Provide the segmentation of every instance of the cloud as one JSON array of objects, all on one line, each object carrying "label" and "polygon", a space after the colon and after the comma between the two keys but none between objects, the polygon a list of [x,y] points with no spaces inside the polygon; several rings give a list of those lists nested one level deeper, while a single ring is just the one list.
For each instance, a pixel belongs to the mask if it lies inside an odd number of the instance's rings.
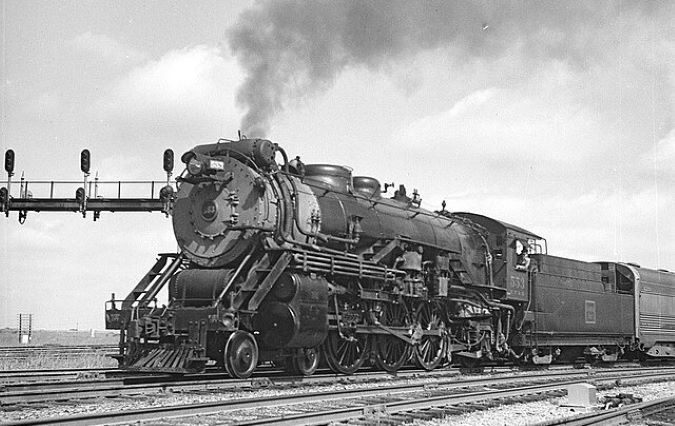
[{"label": "cloud", "polygon": [[32,121],[38,121],[44,123],[53,123],[58,121],[64,109],[64,103],[61,95],[55,90],[51,90],[39,94],[27,101],[17,109],[23,115],[29,115]]},{"label": "cloud", "polygon": [[133,69],[109,89],[105,95],[95,103],[94,114],[99,122],[120,136],[136,139],[147,137],[157,138],[162,137],[198,139],[208,134],[213,138],[218,136],[218,131],[227,125],[228,129],[236,129],[236,112],[233,104],[234,89],[240,80],[240,72],[234,62],[222,55],[218,46],[198,45],[168,52],[157,60],[147,62]]},{"label": "cloud", "polygon": [[443,114],[445,119],[451,119],[462,115],[470,111],[474,111],[481,106],[495,97],[497,90],[493,88],[486,89],[477,91],[470,94],[459,101],[449,110]]},{"label": "cloud", "polygon": [[[588,261],[610,260],[619,261],[635,261],[648,268],[666,267],[672,269],[675,262],[675,230],[667,213],[675,207],[675,200],[669,197],[659,197],[653,187],[636,192],[625,191],[619,185],[604,191],[600,190],[580,191],[576,194],[551,192],[530,196],[514,191],[499,191],[493,188],[454,194],[446,198],[450,211],[473,211],[520,226],[547,239],[549,254]],[[438,208],[441,203],[436,203],[432,208]]]},{"label": "cloud", "polygon": [[394,134],[395,144],[404,145],[416,140],[424,141],[424,155],[442,155],[451,151],[457,162],[471,165],[488,164],[502,170],[536,161],[551,166],[582,164],[597,160],[599,155],[608,147],[607,133],[602,129],[602,123],[583,105],[578,104],[571,97],[569,89],[565,84],[550,86],[544,91],[539,91],[539,96],[530,88],[497,89],[493,88],[474,91],[450,105],[448,109],[404,124]]},{"label": "cloud", "polygon": [[[239,114],[235,112],[234,93],[240,74],[236,64],[216,46],[198,45],[169,51],[154,60],[137,56],[130,68],[121,63],[109,73],[99,73],[101,64],[112,64],[97,54],[82,58],[84,66],[90,66],[96,73],[83,72],[76,91],[52,85],[29,99],[35,114],[24,114],[27,123],[35,125],[35,117],[50,117],[48,113],[72,130],[72,138],[66,137],[61,129],[52,133],[65,141],[50,149],[23,138],[25,146],[15,146],[19,159],[18,166],[28,165],[33,168],[30,174],[49,179],[65,178],[77,181],[71,185],[57,185],[55,196],[72,197],[81,177],[78,167],[79,150],[87,146],[92,152],[92,180],[99,169],[101,180],[163,179],[161,155],[164,148],[175,148],[178,168],[181,150],[197,143],[212,142],[225,128],[235,134]],[[102,303],[114,292],[122,299],[153,264],[157,253],[176,250],[171,220],[160,213],[103,213],[98,221],[93,222],[91,211],[84,220],[78,213],[31,213],[25,225],[16,224],[16,214],[0,225],[0,268],[7,279],[0,279],[0,299],[6,305],[0,305],[0,322],[10,326],[16,310],[38,313],[50,327],[71,327],[70,318],[50,315],[65,306],[89,306],[77,314],[80,324],[103,327]],[[150,197],[150,185],[137,185],[133,188],[122,185],[122,196]],[[101,185],[99,195],[117,197],[116,185]],[[31,185],[36,196],[47,196],[50,187]],[[28,161],[31,148],[36,161]],[[89,41],[103,40],[90,36]]]},{"label": "cloud", "polygon": [[62,247],[63,241],[59,239],[58,233],[62,226],[62,221],[55,218],[49,218],[48,214],[40,218],[40,220],[36,220],[39,213],[29,212],[27,220],[23,226],[7,226],[7,241],[22,241],[21,247],[31,252],[47,251],[49,252],[57,250]]},{"label": "cloud", "polygon": [[7,236],[0,244],[0,266],[6,279],[0,279],[0,300],[9,302],[10,310],[0,310],[0,321],[10,326],[16,312],[32,312],[43,322],[41,326],[62,328],[71,327],[69,316],[49,315],[78,306],[83,307],[78,313],[77,320],[88,327],[103,328],[103,304],[113,291],[120,299],[125,296],[154,263],[157,252],[170,252],[176,248],[171,227],[171,220],[158,213],[103,213],[98,221],[93,223],[90,212],[84,220],[79,213],[29,213],[25,225],[19,225],[12,214],[11,221],[0,225],[0,239]]},{"label": "cloud", "polygon": [[640,164],[646,173],[652,173],[663,174],[670,179],[675,178],[675,127],[664,137],[653,145],[653,147],[642,155],[640,159]]},{"label": "cloud", "polygon": [[135,64],[143,61],[147,59],[147,55],[140,51],[129,46],[127,46],[108,36],[103,34],[95,34],[88,31],[77,36],[70,42],[78,51],[93,55],[108,64],[114,65]]}]

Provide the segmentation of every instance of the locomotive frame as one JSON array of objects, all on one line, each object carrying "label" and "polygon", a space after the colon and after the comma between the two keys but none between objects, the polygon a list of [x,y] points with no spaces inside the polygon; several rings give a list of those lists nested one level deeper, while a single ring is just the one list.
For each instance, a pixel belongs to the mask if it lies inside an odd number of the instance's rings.
[{"label": "locomotive frame", "polygon": [[[158,199],[115,201],[89,197],[83,188],[74,199],[60,200],[10,196],[10,185],[15,154],[6,153],[7,188],[0,189],[0,211],[20,211],[20,221],[29,210],[94,212],[95,220],[103,210],[159,210],[171,215],[180,252],[160,254],[155,264],[124,299],[106,302],[106,328],[120,330],[119,366],[127,369],[178,372],[199,371],[213,363],[235,377],[249,377],[260,362],[272,362],[295,374],[311,375],[322,361],[335,373],[352,374],[367,363],[392,373],[411,361],[428,371],[456,361],[465,366],[511,361],[539,364],[579,359],[613,361],[622,356],[675,357],[675,274],[617,262],[590,263],[547,255],[546,239],[519,227],[478,214],[423,210],[418,192],[409,197],[403,185],[388,199],[375,178],[352,175],[347,167],[325,164],[303,164],[298,157],[290,161],[280,146],[264,139],[219,140],[216,144],[199,145],[181,156],[186,168],[177,179],[177,192],[169,185],[174,155],[165,151],[167,182]],[[168,290],[169,302],[161,307],[156,299],[163,289]],[[90,156],[87,150],[82,163],[86,187]],[[275,162],[280,153],[284,163]]]}]

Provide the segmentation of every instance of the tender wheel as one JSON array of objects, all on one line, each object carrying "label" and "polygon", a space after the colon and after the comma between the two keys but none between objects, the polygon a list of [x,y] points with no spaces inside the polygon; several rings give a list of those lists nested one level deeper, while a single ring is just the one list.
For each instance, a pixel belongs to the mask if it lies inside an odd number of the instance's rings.
[{"label": "tender wheel", "polygon": [[[416,311],[416,323],[417,331],[413,334],[419,334],[419,343],[413,347],[414,356],[417,363],[421,368],[430,371],[439,366],[442,362],[446,352],[447,342],[443,335],[444,324],[441,319],[442,315],[440,308],[437,304],[430,302],[421,302]],[[425,334],[426,331],[431,331],[438,332],[439,335]]]},{"label": "tender wheel", "polygon": [[[374,356],[376,365],[380,368],[388,372],[395,372],[401,368],[409,358],[411,349],[410,345],[403,340],[391,335],[379,335],[375,338],[374,345]],[[409,326],[410,320],[408,310],[404,304],[387,304],[383,306],[383,312],[380,318],[380,322],[384,325],[390,327],[404,327]]]},{"label": "tender wheel", "polygon": [[257,365],[259,352],[257,344],[254,337],[249,333],[239,330],[231,334],[225,346],[224,357],[224,364],[226,369],[230,376],[241,379],[250,377]]},{"label": "tender wheel", "polygon": [[317,348],[302,348],[297,350],[289,360],[289,363],[294,373],[306,376],[312,375],[318,368],[320,360],[319,352]]},{"label": "tender wheel", "polygon": [[341,337],[338,331],[334,330],[329,332],[328,336],[326,339],[324,351],[329,368],[335,373],[346,374],[352,374],[358,370],[364,363],[368,357],[369,353],[369,343],[368,336],[364,334],[355,334],[351,336]]}]

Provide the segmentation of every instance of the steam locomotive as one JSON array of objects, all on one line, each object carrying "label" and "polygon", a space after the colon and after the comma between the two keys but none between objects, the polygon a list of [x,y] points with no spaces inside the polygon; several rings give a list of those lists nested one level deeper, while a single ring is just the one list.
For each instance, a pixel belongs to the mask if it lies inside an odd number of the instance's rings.
[{"label": "steam locomotive", "polygon": [[[294,374],[311,375],[322,362],[335,373],[351,374],[367,364],[393,373],[410,362],[428,371],[453,362],[472,367],[485,362],[514,361],[541,364],[585,358],[596,361],[613,361],[626,356],[645,358],[675,357],[675,273],[616,262],[591,263],[548,255],[545,239],[528,230],[478,214],[424,210],[418,192],[409,195],[402,185],[389,197],[389,185],[367,176],[353,176],[350,168],[329,164],[305,164],[297,157],[291,160],[280,146],[265,139],[220,140],[216,143],[197,146],[180,157],[187,168],[177,179],[177,192],[170,185],[161,190],[162,209],[171,215],[180,252],[160,254],[153,266],[123,301],[113,298],[106,303],[106,328],[120,330],[119,364],[125,369],[178,372],[198,371],[215,364],[236,378],[248,378],[260,363],[271,362]],[[12,201],[5,191],[0,203],[6,212]],[[169,302],[160,305],[156,297],[165,291]]]}]

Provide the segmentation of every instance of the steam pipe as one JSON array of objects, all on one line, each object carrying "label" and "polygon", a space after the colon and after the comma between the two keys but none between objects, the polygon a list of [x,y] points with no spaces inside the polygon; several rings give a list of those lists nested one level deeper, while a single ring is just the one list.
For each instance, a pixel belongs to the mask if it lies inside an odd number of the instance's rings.
[{"label": "steam pipe", "polygon": [[530,309],[533,297],[532,290],[532,274],[536,273],[534,272],[536,271],[529,271],[528,274],[528,290],[529,296],[527,305],[524,311],[523,312],[523,316],[522,320],[516,329],[518,331],[520,331],[525,321],[527,311]]},{"label": "steam pipe", "polygon": [[349,244],[354,244],[358,243],[359,239],[359,238],[350,239],[348,238],[338,237],[321,233],[316,233],[316,237],[324,241],[325,242],[333,241],[338,242]]},{"label": "steam pipe", "polygon": [[290,236],[292,225],[293,217],[290,216],[293,215],[293,209],[291,203],[291,198],[287,188],[284,184],[284,182],[278,181],[279,188],[281,192],[281,199],[284,212],[283,213],[283,226],[281,235],[284,240],[292,243]]},{"label": "steam pipe", "polygon": [[281,153],[284,160],[284,165],[283,169],[285,173],[289,173],[289,164],[287,155],[284,149],[275,144],[276,145],[276,149]]},{"label": "steam pipe", "polygon": [[[515,315],[515,308],[509,305],[488,300],[484,295],[476,291],[475,294],[489,306],[495,308],[503,309],[507,310],[507,314],[508,318]],[[507,329],[506,337],[508,341],[509,330]]]},{"label": "steam pipe", "polygon": [[[358,236],[355,238],[348,238],[338,237],[318,232],[316,234],[312,234],[305,231],[298,221],[299,213],[298,209],[299,207],[296,202],[294,212],[294,220],[297,227],[300,232],[304,235],[310,237],[315,237],[320,239],[325,242],[333,241],[348,244],[357,244],[360,239]],[[285,177],[290,184],[293,189],[294,193],[298,193],[297,188],[291,177]]]},{"label": "steam pipe", "polygon": [[507,314],[506,326],[505,341],[509,342],[508,341],[508,340],[510,333],[511,314],[511,311],[508,311]]}]

